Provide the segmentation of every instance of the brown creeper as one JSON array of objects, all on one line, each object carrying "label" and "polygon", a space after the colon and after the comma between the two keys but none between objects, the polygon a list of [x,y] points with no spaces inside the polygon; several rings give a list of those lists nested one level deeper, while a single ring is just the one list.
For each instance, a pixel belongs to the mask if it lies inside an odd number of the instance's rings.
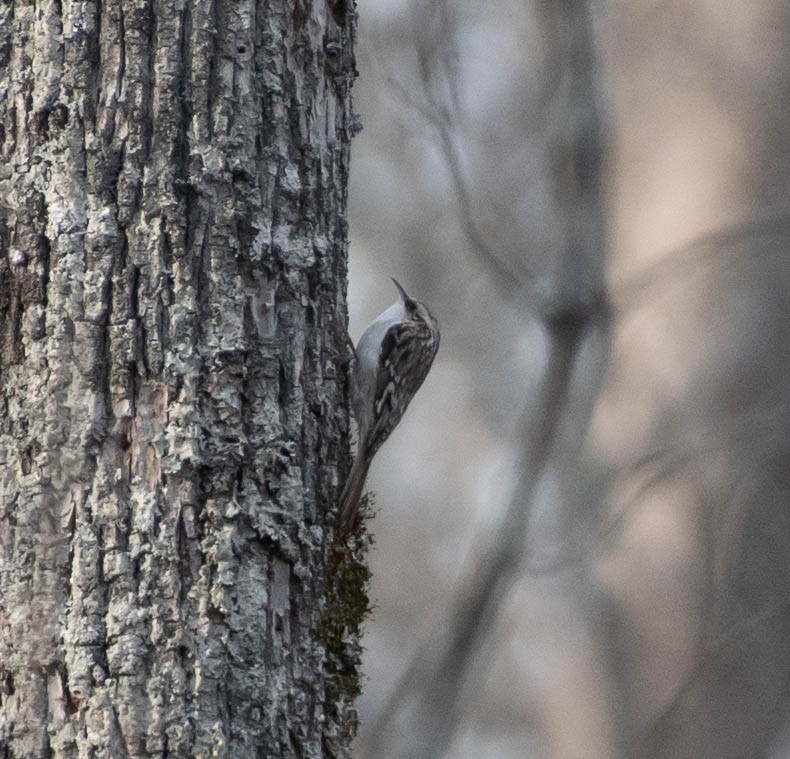
[{"label": "brown creeper", "polygon": [[343,530],[353,526],[357,519],[359,501],[370,465],[375,454],[401,419],[408,405],[427,376],[439,346],[440,336],[437,322],[425,305],[410,298],[398,282],[392,279],[399,292],[399,299],[381,314],[367,327],[357,346],[351,385],[352,409],[358,426],[358,451],[340,497],[339,522]]}]

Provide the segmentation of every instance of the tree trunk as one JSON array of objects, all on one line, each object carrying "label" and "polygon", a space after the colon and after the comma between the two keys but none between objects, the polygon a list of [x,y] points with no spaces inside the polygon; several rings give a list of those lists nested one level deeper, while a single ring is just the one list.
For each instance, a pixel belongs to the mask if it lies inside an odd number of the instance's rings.
[{"label": "tree trunk", "polygon": [[346,387],[346,190],[349,144],[355,125],[350,102],[356,17],[344,0],[185,1],[127,0],[44,0],[34,4],[16,0],[0,7],[0,739],[4,757],[345,756],[353,728],[358,626],[367,604],[362,589],[366,570],[332,541],[333,508],[348,455]]}]

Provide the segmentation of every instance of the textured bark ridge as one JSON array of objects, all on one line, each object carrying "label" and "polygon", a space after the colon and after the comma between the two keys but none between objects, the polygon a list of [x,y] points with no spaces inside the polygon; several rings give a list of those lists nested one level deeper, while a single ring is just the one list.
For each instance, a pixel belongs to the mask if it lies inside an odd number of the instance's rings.
[{"label": "textured bark ridge", "polygon": [[332,627],[351,629],[345,648],[325,646],[326,569],[332,550],[331,513],[348,450],[346,391],[346,190],[349,144],[355,125],[350,102],[356,17],[344,0],[86,0],[12,1],[0,6],[0,755],[10,757],[345,756],[353,716],[355,633],[364,604]]}]

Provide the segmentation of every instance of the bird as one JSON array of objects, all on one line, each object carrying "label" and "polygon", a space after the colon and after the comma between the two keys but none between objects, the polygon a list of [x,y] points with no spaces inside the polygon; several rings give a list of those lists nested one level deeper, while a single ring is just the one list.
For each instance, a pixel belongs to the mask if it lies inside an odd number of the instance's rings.
[{"label": "bird", "polygon": [[439,324],[425,304],[411,298],[397,280],[393,279],[399,298],[375,319],[364,331],[356,347],[351,380],[351,407],[357,424],[358,438],[357,454],[340,496],[338,511],[339,526],[343,530],[353,529],[359,518],[359,503],[369,468],[376,453],[400,421],[412,399],[427,377],[439,347],[440,339]]}]

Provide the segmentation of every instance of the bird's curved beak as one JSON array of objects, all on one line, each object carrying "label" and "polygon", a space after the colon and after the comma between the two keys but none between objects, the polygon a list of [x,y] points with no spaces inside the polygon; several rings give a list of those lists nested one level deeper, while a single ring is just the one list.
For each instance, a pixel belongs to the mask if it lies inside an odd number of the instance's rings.
[{"label": "bird's curved beak", "polygon": [[407,294],[404,289],[396,279],[391,278],[396,287],[399,291],[400,295],[404,302],[410,302],[411,300]]}]

